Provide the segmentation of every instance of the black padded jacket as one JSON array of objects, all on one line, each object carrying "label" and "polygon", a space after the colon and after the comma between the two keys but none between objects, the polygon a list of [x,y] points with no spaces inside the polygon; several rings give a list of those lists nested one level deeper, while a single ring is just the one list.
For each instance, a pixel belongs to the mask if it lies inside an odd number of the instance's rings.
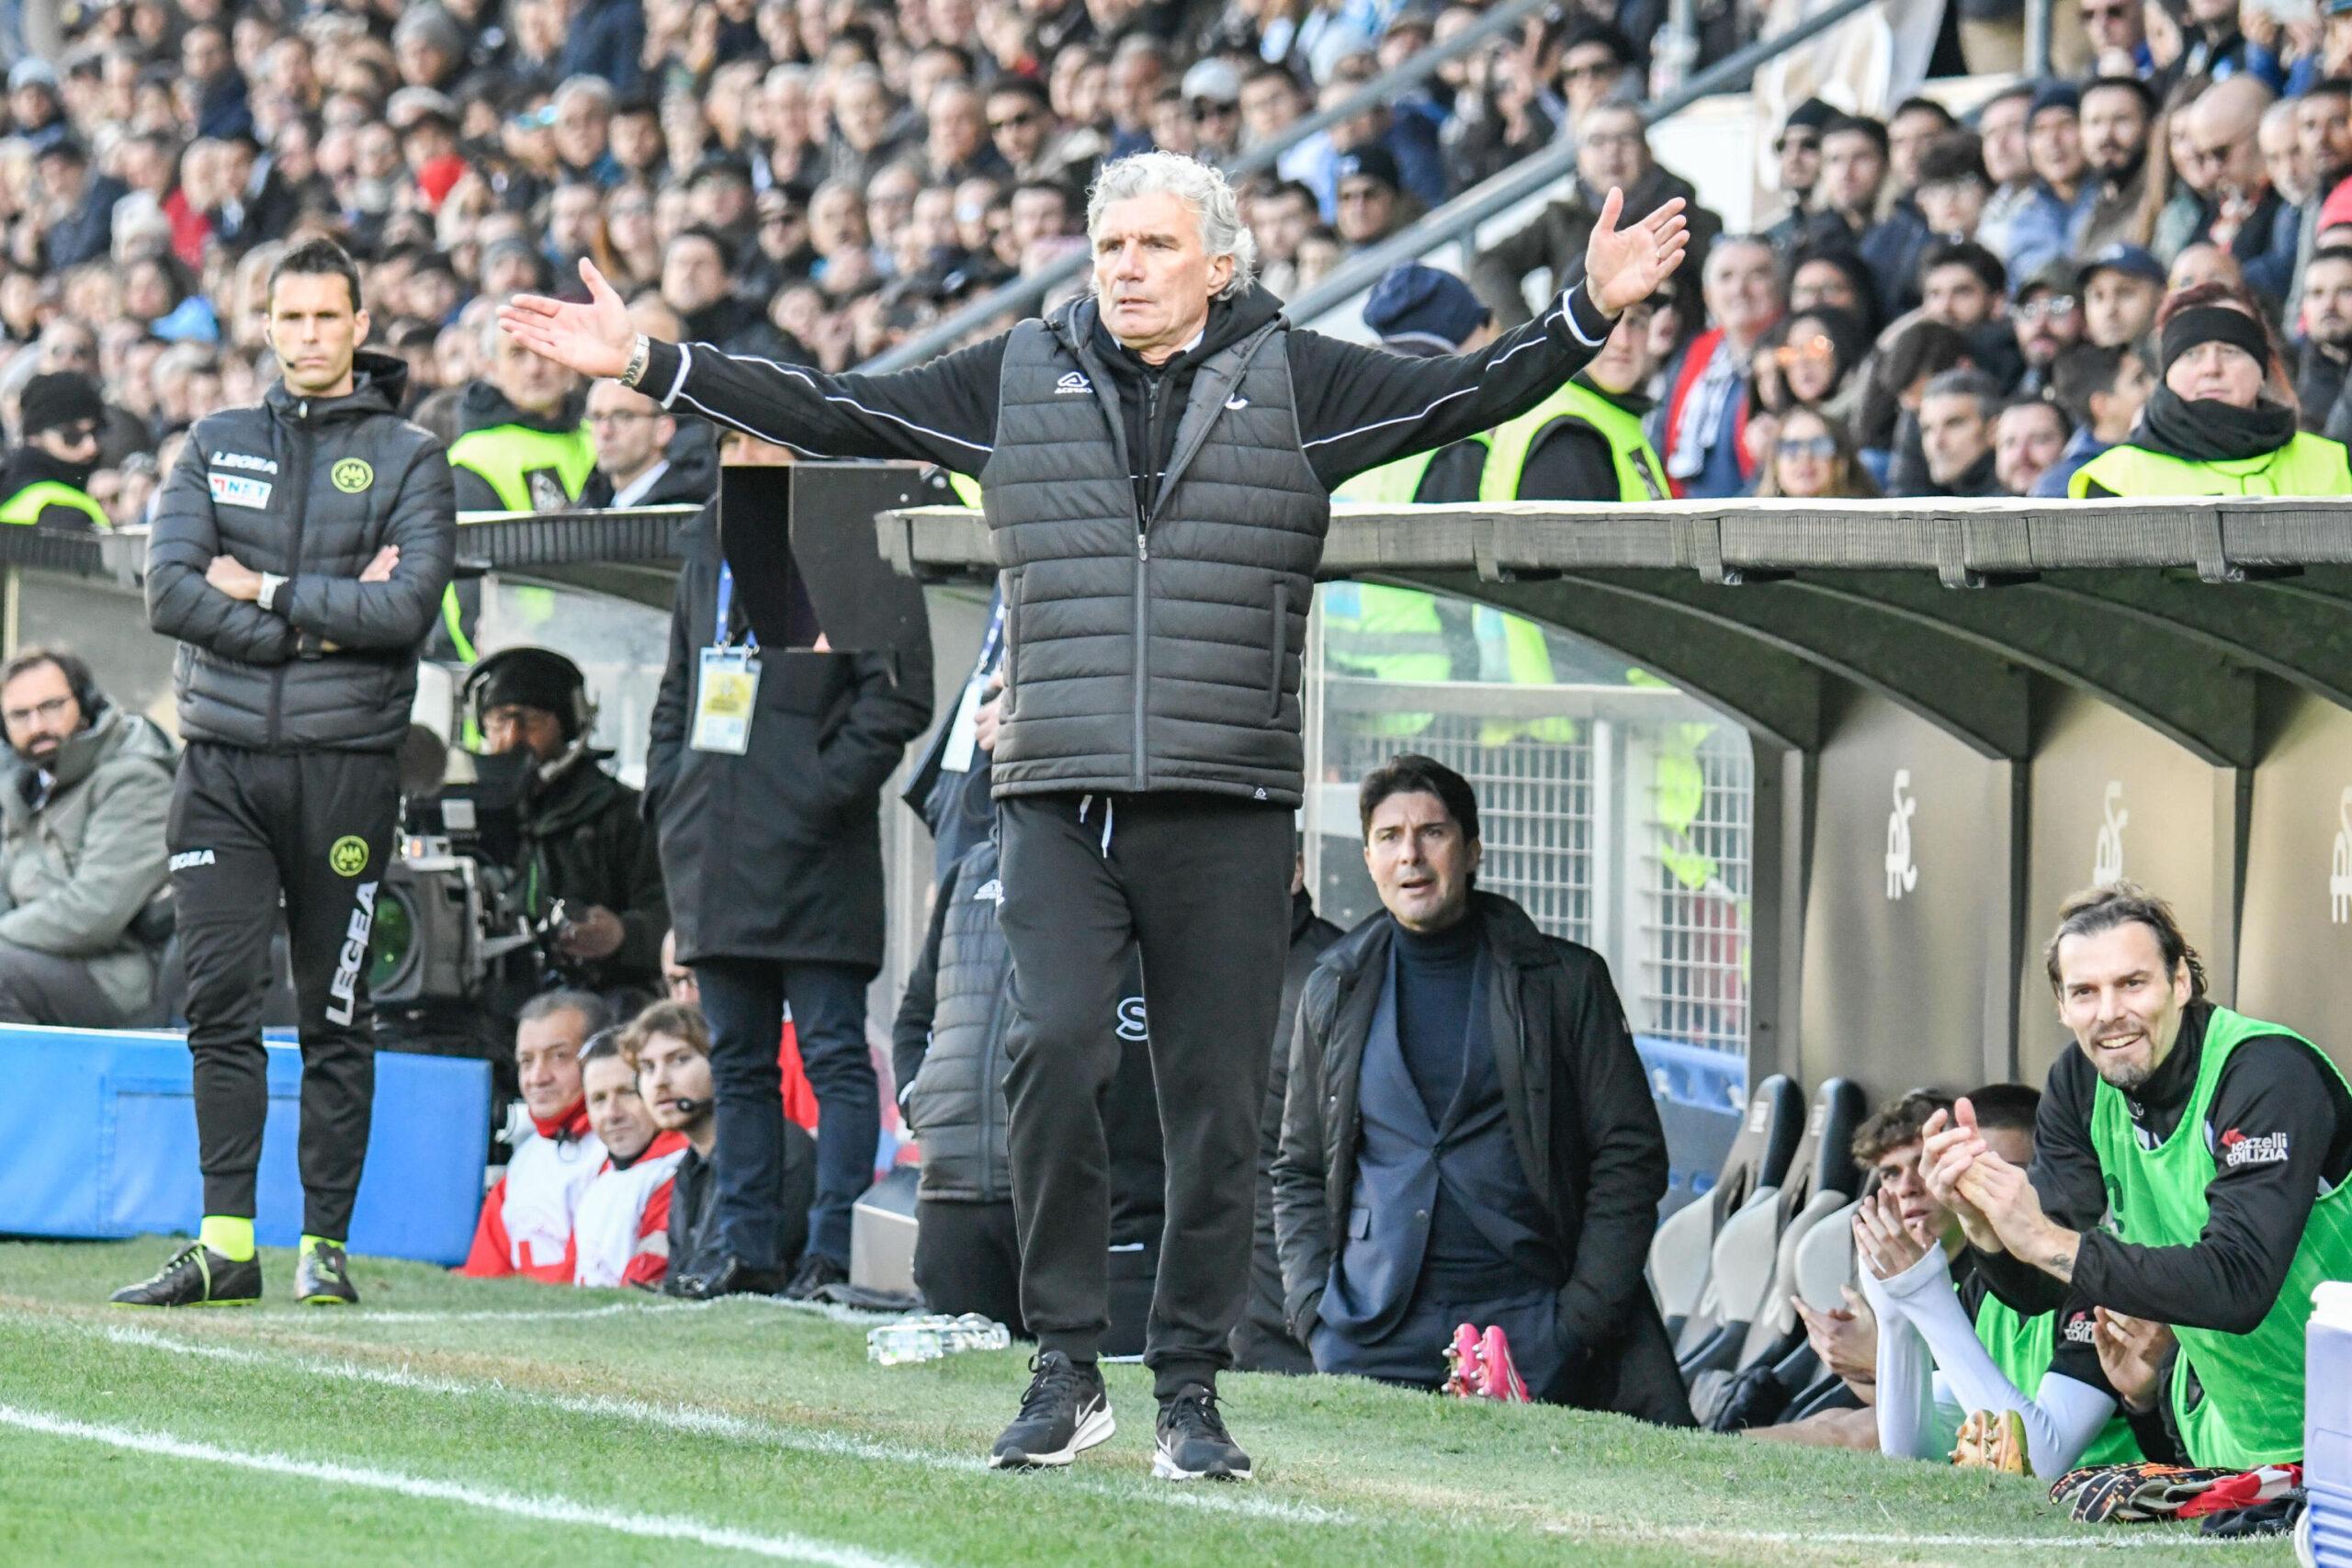
[{"label": "black padded jacket", "polygon": [[[401,359],[362,352],[355,390],[340,399],[304,399],[276,383],[260,405],[222,411],[198,422],[161,495],[150,543],[145,590],[151,628],[179,640],[174,682],[182,739],[259,750],[393,750],[407,730],[415,690],[417,658],[452,575],[457,525],[450,473],[442,445],[397,413],[408,371]],[[285,578],[271,609],[232,598],[205,581],[209,561],[225,553],[250,569]],[[359,576],[383,546],[397,547],[401,559],[388,582],[362,583]]]}]

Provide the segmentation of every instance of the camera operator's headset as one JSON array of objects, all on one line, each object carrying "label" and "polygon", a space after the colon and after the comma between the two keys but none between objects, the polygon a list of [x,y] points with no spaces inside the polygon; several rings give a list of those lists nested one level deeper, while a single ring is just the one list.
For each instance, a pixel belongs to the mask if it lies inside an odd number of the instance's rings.
[{"label": "camera operator's headset", "polygon": [[[586,738],[597,716],[597,707],[588,695],[583,673],[571,659],[550,649],[527,645],[504,649],[481,659],[469,673],[459,693],[462,707],[477,735],[485,718],[490,693],[505,679],[515,678],[532,691],[541,694],[561,689],[563,707],[548,708],[567,728],[567,743],[577,744]],[[535,701],[528,705],[545,706]]]}]

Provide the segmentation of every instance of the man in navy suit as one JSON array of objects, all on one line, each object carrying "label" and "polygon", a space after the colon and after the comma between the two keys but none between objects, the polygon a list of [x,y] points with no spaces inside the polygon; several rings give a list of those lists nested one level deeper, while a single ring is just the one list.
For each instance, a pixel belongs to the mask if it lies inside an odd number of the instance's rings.
[{"label": "man in navy suit", "polygon": [[1428,758],[1407,753],[1370,774],[1359,793],[1367,862],[1385,909],[1331,947],[1306,983],[1293,1046],[1281,1147],[1273,1167],[1274,1209],[1289,1326],[1310,1348],[1317,1370],[1435,1389],[1446,1378],[1445,1350],[1457,1324],[1500,1326],[1532,1397],[1683,1426],[1692,1423],[1681,1380],[1642,1273],[1668,1175],[1664,1137],[1607,966],[1595,952],[1544,934],[1516,904],[1475,889],[1480,850],[1475,794],[1462,775]]}]

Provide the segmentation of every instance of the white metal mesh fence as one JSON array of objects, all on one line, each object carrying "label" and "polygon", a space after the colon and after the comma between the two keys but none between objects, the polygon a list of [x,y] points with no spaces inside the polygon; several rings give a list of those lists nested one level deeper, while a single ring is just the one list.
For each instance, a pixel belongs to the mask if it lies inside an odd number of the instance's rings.
[{"label": "white metal mesh fence", "polygon": [[1674,726],[1661,746],[1645,814],[1637,1026],[1649,1032],[1712,1048],[1744,1052],[1748,1038],[1747,975],[1754,789],[1752,754],[1746,737],[1729,726],[1713,726],[1702,739],[1689,734],[1700,726]]}]

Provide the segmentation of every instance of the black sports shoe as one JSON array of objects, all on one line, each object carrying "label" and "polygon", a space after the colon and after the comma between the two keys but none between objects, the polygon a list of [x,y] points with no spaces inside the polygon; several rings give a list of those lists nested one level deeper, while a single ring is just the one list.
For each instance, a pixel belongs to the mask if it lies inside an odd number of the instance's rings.
[{"label": "black sports shoe", "polygon": [[345,1248],[341,1245],[323,1241],[299,1258],[295,1280],[296,1300],[306,1305],[357,1305],[358,1295],[349,1280]]},{"label": "black sports shoe", "polygon": [[1157,1438],[1153,1472],[1159,1479],[1181,1482],[1209,1478],[1247,1481],[1252,1474],[1251,1460],[1229,1437],[1219,1412],[1216,1392],[1202,1383],[1184,1385],[1173,1397],[1161,1403],[1156,1426]]},{"label": "black sports shoe", "polygon": [[262,1278],[258,1257],[242,1261],[231,1260],[197,1241],[177,1253],[150,1280],[119,1290],[109,1298],[114,1304],[152,1307],[252,1305],[257,1303],[262,1294]]},{"label": "black sports shoe", "polygon": [[786,1300],[795,1301],[809,1301],[817,1299],[820,1292],[830,1285],[848,1282],[848,1271],[842,1265],[827,1256],[811,1252],[805,1256],[780,1293]]},{"label": "black sports shoe", "polygon": [[1116,1427],[1099,1366],[1080,1366],[1060,1351],[1046,1351],[1031,1361],[1034,1375],[1017,1416],[995,1442],[988,1461],[991,1469],[1021,1469],[1068,1466],[1080,1453],[1110,1438]]},{"label": "black sports shoe", "polygon": [[735,1294],[776,1295],[784,1281],[775,1269],[752,1268],[731,1254],[707,1254],[682,1270],[673,1269],[663,1285],[663,1293],[686,1300],[707,1301]]}]

